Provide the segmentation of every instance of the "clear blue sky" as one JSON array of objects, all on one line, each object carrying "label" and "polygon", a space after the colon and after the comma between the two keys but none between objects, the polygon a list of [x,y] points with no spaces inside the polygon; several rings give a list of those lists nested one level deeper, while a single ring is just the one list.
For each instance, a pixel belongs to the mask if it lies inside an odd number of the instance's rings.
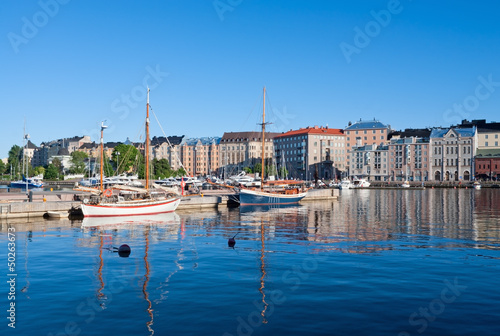
[{"label": "clear blue sky", "polygon": [[[349,121],[375,118],[397,129],[410,127],[447,126],[464,118],[500,121],[500,3],[496,1],[435,1],[411,0],[392,1],[232,0],[208,1],[168,0],[146,1],[48,0],[36,1],[2,0],[0,4],[1,68],[1,130],[0,157],[5,157],[12,144],[22,145],[24,118],[32,141],[38,146],[42,141],[87,134],[95,141],[101,119],[111,125],[105,136],[106,141],[140,140],[145,109],[145,98],[141,87],[147,82],[152,88],[150,101],[167,135],[185,135],[189,137],[222,136],[224,132],[259,130],[262,89],[265,85],[271,105],[267,105],[269,116],[274,123],[268,130],[280,132],[316,124],[343,129]],[[160,129],[152,122],[152,135],[161,135]],[[454,109],[454,104],[464,105],[466,109]]]}]

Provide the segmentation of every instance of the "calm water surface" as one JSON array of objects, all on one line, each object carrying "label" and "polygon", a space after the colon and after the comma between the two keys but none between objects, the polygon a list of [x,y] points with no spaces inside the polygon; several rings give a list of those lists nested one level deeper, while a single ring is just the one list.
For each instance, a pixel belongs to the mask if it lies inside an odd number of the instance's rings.
[{"label": "calm water surface", "polygon": [[[0,329],[2,335],[353,335],[499,335],[500,328],[500,190],[427,189],[423,190],[344,190],[339,201],[310,203],[283,209],[232,209],[140,218],[132,222],[124,220],[45,221],[1,224],[0,244],[7,253],[7,229],[12,226],[16,231],[16,330],[7,327],[8,288],[5,280],[0,298],[3,314]],[[132,249],[129,257],[120,257],[112,248],[127,243]],[[6,280],[9,272],[5,261],[1,269]],[[228,247],[227,240],[236,235],[234,248]]]}]

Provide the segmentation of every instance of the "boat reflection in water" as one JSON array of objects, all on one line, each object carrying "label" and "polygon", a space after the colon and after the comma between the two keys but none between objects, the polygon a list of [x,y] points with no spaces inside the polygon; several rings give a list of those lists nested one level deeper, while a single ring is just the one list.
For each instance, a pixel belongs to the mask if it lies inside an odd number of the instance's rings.
[{"label": "boat reflection in water", "polygon": [[[96,291],[96,298],[100,306],[103,310],[107,308],[106,303],[107,297],[104,293],[106,283],[103,276],[104,263],[103,254],[103,250],[107,250],[116,252],[111,245],[113,239],[112,235],[106,232],[106,230],[124,229],[133,232],[135,228],[143,228],[144,242],[144,254],[143,258],[144,266],[144,272],[142,286],[141,290],[147,305],[146,311],[148,315],[149,319],[146,324],[149,334],[153,335],[155,331],[153,330],[154,317],[151,299],[149,297],[148,287],[150,280],[151,268],[149,260],[149,250],[151,230],[158,228],[167,228],[168,234],[176,234],[180,226],[181,222],[180,217],[175,213],[164,213],[155,215],[127,217],[85,217],[82,222],[82,228],[92,230],[98,230],[99,242],[99,261],[96,273],[96,277],[98,281],[98,288]],[[129,256],[118,253],[120,257]]]},{"label": "boat reflection in water", "polygon": [[257,213],[268,212],[279,211],[280,209],[287,210],[287,209],[302,208],[303,206],[299,204],[270,204],[268,205],[241,205],[239,208],[241,214]]},{"label": "boat reflection in water", "polygon": [[180,217],[174,212],[170,213],[166,213],[153,215],[148,215],[128,217],[84,217],[82,224],[82,228],[91,227],[97,227],[120,226],[118,227],[137,225],[145,225],[154,224],[169,225],[167,224],[176,225],[180,225]]}]

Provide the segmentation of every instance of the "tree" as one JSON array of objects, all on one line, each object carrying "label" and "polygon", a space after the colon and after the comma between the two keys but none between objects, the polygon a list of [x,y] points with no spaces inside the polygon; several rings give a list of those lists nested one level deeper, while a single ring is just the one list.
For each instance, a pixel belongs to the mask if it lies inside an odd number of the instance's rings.
[{"label": "tree", "polygon": [[45,171],[44,178],[48,180],[53,180],[58,178],[58,176],[59,172],[57,167],[52,163],[48,165],[46,170]]},{"label": "tree", "polygon": [[34,174],[37,175],[44,175],[45,177],[45,168],[41,166],[39,166],[34,169]]},{"label": "tree", "polygon": [[3,160],[0,160],[0,175],[3,175],[5,172],[7,168],[6,167],[5,162],[4,164]]},{"label": "tree", "polygon": [[20,161],[21,157],[22,149],[21,147],[17,145],[13,145],[9,151],[8,154],[8,169],[10,174],[12,174],[17,173],[14,175],[18,175],[20,172]]},{"label": "tree", "polygon": [[138,162],[140,156],[142,156],[137,148],[133,145],[119,144],[114,149],[112,155],[112,161],[114,162],[117,169],[117,174],[125,172],[129,172],[134,166],[137,167],[136,163]]},{"label": "tree", "polygon": [[81,174],[85,172],[85,159],[89,158],[88,157],[88,154],[84,152],[80,151],[75,151],[71,153],[71,160],[72,166],[70,169],[70,173],[75,174]]},{"label": "tree", "polygon": [[248,174],[252,173],[252,169],[249,167],[245,167],[244,166],[243,171]]},{"label": "tree", "polygon": [[168,160],[164,159],[156,160],[158,159],[153,159],[152,164],[153,170],[153,174],[154,178],[158,179],[167,178],[172,176],[174,172],[172,170],[168,161]]}]

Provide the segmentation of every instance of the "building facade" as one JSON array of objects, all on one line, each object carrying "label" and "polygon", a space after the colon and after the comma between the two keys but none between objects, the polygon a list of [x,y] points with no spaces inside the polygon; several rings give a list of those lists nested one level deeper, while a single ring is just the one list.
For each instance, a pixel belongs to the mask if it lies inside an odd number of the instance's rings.
[{"label": "building facade", "polygon": [[342,129],[314,126],[289,131],[276,136],[274,139],[274,158],[277,165],[278,169],[285,168],[290,178],[296,178],[306,180],[313,180],[317,178],[330,180],[340,178],[342,173],[346,171],[346,156],[347,152],[346,147],[345,135]]},{"label": "building facade", "polygon": [[385,144],[388,138],[388,134],[390,133],[390,126],[384,124],[376,120],[368,121],[360,120],[352,124],[350,123],[344,130],[346,138],[346,147],[348,152],[346,158],[346,163],[348,167],[350,167],[351,151],[354,147],[358,147],[370,145],[370,146],[375,145],[376,146]]},{"label": "building facade", "polygon": [[431,163],[430,178],[435,181],[468,181],[472,179],[474,175],[474,158],[476,153],[477,135],[476,127],[474,126],[471,128],[461,128],[433,129],[430,136],[430,147],[431,151],[430,158]]},{"label": "building facade", "polygon": [[475,158],[475,178],[481,180],[500,180],[500,149],[478,149]]},{"label": "building facade", "polygon": [[[262,155],[262,132],[225,132],[220,142],[219,157],[219,173],[222,173],[222,168],[226,176],[237,174],[242,171],[244,167],[254,167],[256,163],[261,163]],[[266,165],[271,163],[274,154],[273,138],[281,133],[266,132],[265,137],[265,155]]]}]

